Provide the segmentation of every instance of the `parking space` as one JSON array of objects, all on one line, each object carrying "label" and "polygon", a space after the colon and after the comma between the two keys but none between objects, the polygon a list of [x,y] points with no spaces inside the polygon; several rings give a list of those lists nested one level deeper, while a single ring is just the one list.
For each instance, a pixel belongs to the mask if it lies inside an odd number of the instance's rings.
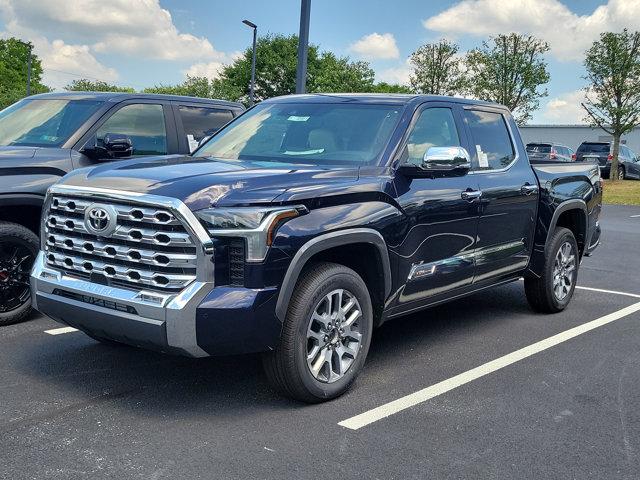
[{"label": "parking space", "polygon": [[[3,457],[0,478],[227,478],[449,478],[638,478],[640,474],[640,312],[627,309],[640,299],[619,292],[640,295],[638,245],[640,207],[606,207],[603,222],[603,245],[582,266],[576,296],[567,311],[551,316],[533,314],[527,304],[519,282],[391,322],[376,331],[366,369],[348,395],[330,403],[308,406],[283,399],[268,388],[257,356],[192,360],[128,348],[102,346],[77,331],[56,331],[62,326],[42,317],[0,330],[0,443]],[[456,387],[417,402],[355,430],[342,426],[341,422],[460,375],[569,330],[577,334],[479,375],[454,382]],[[589,323],[604,318],[601,326]]]}]

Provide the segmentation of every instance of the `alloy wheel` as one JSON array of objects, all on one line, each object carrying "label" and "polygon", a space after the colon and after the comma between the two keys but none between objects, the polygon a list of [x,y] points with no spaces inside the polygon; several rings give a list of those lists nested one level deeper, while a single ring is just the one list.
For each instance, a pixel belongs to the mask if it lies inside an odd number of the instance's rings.
[{"label": "alloy wheel", "polygon": [[30,300],[29,274],[35,258],[35,255],[27,245],[21,242],[13,240],[3,240],[0,244],[0,313],[7,313],[19,308]]},{"label": "alloy wheel", "polygon": [[576,256],[572,245],[568,242],[564,242],[561,246],[555,258],[553,270],[553,288],[555,297],[561,301],[565,299],[571,290],[574,280],[576,265]]},{"label": "alloy wheel", "polygon": [[324,296],[314,308],[307,330],[306,355],[308,367],[314,378],[324,383],[333,383],[344,376],[355,360],[360,350],[362,337],[359,320],[362,316],[362,310],[356,297],[346,289],[336,289]]}]

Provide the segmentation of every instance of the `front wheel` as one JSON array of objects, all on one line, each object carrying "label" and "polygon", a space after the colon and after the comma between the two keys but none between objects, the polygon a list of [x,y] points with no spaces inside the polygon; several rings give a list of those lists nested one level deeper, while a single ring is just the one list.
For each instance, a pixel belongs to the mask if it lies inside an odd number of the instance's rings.
[{"label": "front wheel", "polygon": [[534,310],[546,313],[555,313],[564,310],[569,303],[575,290],[579,264],[579,254],[576,240],[572,232],[568,228],[558,227],[554,232],[550,240],[547,251],[542,276],[538,278],[525,278],[525,292],[529,303]]},{"label": "front wheel", "polygon": [[618,179],[620,180],[624,180],[626,176],[626,173],[624,167],[620,167],[618,170]]},{"label": "front wheel", "polygon": [[30,230],[23,226],[4,222],[0,222],[0,326],[8,325],[25,320],[31,312],[31,298],[29,282],[29,275],[39,249],[39,241],[37,236]]},{"label": "front wheel", "polygon": [[325,262],[313,264],[304,270],[292,296],[283,326],[280,342],[275,351],[264,355],[263,362],[269,382],[286,396],[308,403],[317,403],[335,398],[346,392],[362,369],[369,349],[373,325],[373,316],[370,296],[364,281],[355,271],[338,264]]}]

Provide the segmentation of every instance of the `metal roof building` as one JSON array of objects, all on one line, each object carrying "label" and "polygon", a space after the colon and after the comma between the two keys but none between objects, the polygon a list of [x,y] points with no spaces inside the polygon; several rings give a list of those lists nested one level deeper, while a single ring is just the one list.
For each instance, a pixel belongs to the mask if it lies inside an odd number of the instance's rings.
[{"label": "metal roof building", "polygon": [[[524,143],[537,142],[550,142],[562,144],[576,150],[579,145],[584,141],[612,141],[612,137],[601,129],[579,124],[560,124],[558,125],[527,125],[520,128],[521,133]],[[632,149],[635,153],[640,154],[640,127],[637,127],[622,137],[622,142]]]}]

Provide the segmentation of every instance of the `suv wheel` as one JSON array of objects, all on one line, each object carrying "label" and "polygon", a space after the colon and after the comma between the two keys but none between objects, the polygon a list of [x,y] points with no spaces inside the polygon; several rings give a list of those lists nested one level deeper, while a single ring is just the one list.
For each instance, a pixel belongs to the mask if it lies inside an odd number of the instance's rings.
[{"label": "suv wheel", "polygon": [[569,303],[575,290],[579,264],[579,256],[577,243],[573,234],[569,229],[560,227],[555,230],[549,243],[542,278],[525,278],[525,291],[529,304],[537,311],[548,313],[555,313],[564,310]]},{"label": "suv wheel", "polygon": [[618,179],[620,180],[624,180],[626,175],[624,174],[626,173],[624,167],[619,167],[618,172]]},{"label": "suv wheel", "polygon": [[372,307],[368,290],[362,278],[354,271],[344,266],[331,263],[317,263],[304,270],[290,301],[279,344],[275,350],[265,355],[263,359],[265,370],[271,383],[286,396],[308,403],[317,403],[335,398],[346,392],[362,369],[369,349],[373,325]]},{"label": "suv wheel", "polygon": [[20,225],[0,221],[0,327],[25,320],[31,312],[31,297],[29,281],[29,275],[39,249],[39,241],[37,236],[30,230]]}]

